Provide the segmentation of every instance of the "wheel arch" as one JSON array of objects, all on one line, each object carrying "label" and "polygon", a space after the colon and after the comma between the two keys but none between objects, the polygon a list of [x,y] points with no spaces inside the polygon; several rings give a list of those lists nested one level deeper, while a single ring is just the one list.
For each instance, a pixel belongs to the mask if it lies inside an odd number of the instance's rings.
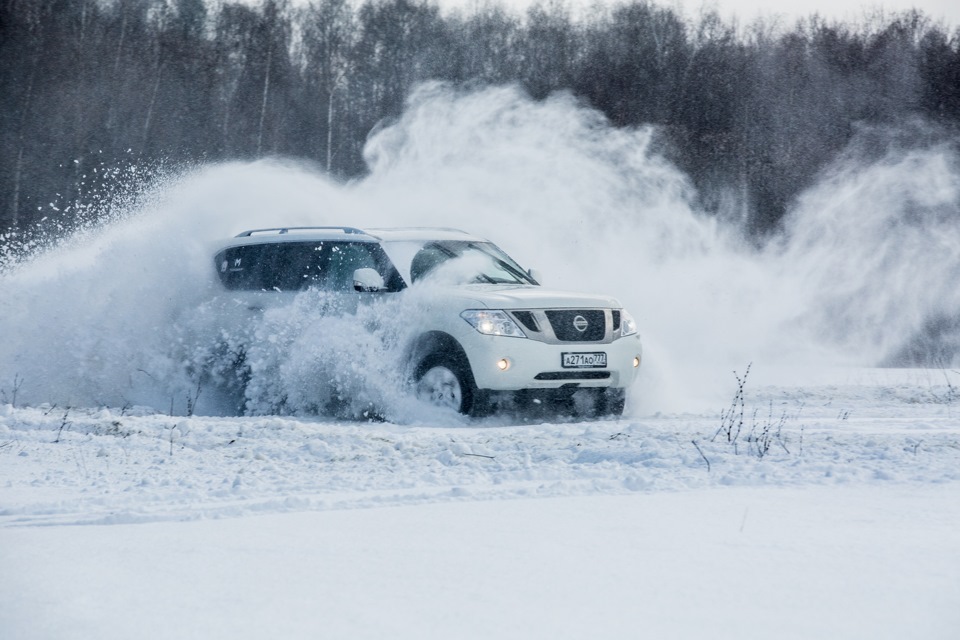
[{"label": "wheel arch", "polygon": [[451,367],[460,380],[463,402],[459,412],[473,416],[486,415],[486,394],[477,388],[471,365],[464,348],[452,335],[439,331],[431,331],[420,335],[409,347],[408,356],[409,378],[415,385],[429,368],[438,364]]},{"label": "wheel arch", "polygon": [[464,371],[473,382],[473,372],[466,352],[457,339],[444,331],[429,331],[420,335],[410,343],[407,349],[405,359],[407,363],[409,376],[413,379],[420,373],[419,369],[427,358],[434,354],[441,354],[451,359],[462,367]]}]

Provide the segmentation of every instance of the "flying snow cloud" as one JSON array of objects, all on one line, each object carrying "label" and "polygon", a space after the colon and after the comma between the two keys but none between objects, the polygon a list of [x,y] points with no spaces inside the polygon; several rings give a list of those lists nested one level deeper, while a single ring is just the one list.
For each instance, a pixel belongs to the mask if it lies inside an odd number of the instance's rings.
[{"label": "flying snow cloud", "polygon": [[936,140],[927,144],[904,143],[904,132],[865,130],[842,156],[823,172],[821,181],[800,198],[787,221],[786,232],[767,251],[778,266],[778,277],[795,295],[798,303],[793,322],[807,342],[819,339],[831,350],[843,353],[851,360],[871,364],[909,365],[921,363],[946,366],[960,357],[960,261],[960,165],[955,144],[940,139],[923,124],[906,124],[906,135]]},{"label": "flying snow cloud", "polygon": [[[743,367],[748,362],[876,365],[958,358],[960,299],[955,287],[960,271],[959,174],[955,147],[943,143],[911,148],[893,146],[867,157],[853,150],[841,158],[795,203],[783,233],[759,249],[744,240],[743,230],[698,211],[690,180],[653,150],[651,129],[617,129],[568,94],[535,102],[513,87],[461,92],[436,84],[419,88],[400,119],[372,135],[366,149],[370,175],[352,184],[337,184],[310,167],[274,161],[220,164],[153,183],[136,205],[112,212],[113,223],[63,240],[0,275],[0,387],[9,399],[16,379],[21,402],[84,406],[146,404],[161,410],[225,410],[195,382],[215,343],[251,340],[253,409],[295,411],[325,407],[333,397],[357,396],[356,406],[401,406],[390,352],[398,337],[359,328],[365,323],[314,314],[307,296],[287,310],[273,310],[242,334],[225,335],[219,319],[228,300],[217,290],[211,261],[218,243],[245,229],[283,225],[451,226],[491,238],[525,267],[538,267],[550,287],[615,294],[639,321],[646,349],[644,383],[681,402],[688,392],[677,372],[699,364]],[[336,363],[365,361],[378,365],[339,371]],[[657,410],[657,398],[649,396],[637,410]]]}]

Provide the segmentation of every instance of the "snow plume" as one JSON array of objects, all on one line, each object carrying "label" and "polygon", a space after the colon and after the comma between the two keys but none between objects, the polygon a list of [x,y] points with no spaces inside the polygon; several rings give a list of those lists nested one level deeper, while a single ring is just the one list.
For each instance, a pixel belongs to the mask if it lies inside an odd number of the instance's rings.
[{"label": "snow plume", "polygon": [[[314,414],[355,419],[385,419],[406,423],[443,418],[448,420],[456,416],[417,403],[408,382],[407,346],[415,338],[415,329],[428,321],[422,317],[435,291],[430,287],[417,284],[403,296],[383,297],[349,311],[343,308],[343,298],[315,290],[307,290],[290,298],[288,304],[267,309],[257,315],[236,306],[229,298],[214,300],[212,313],[192,314],[181,323],[184,336],[207,336],[202,350],[185,359],[208,374],[213,389],[223,390],[241,389],[241,394],[221,396],[214,401],[222,412],[238,406],[247,414]],[[243,385],[237,385],[235,363],[242,352],[245,377]]]},{"label": "snow plume", "polygon": [[823,172],[820,182],[801,197],[787,220],[785,236],[771,246],[784,281],[800,300],[795,321],[811,340],[821,338],[828,347],[839,349],[860,362],[901,365],[948,365],[960,361],[960,206],[960,160],[956,144],[939,131],[917,122],[897,130],[867,129],[860,133],[842,156]]},{"label": "snow plume", "polygon": [[[0,387],[9,402],[16,379],[20,403],[69,405],[144,404],[163,411],[229,412],[241,406],[250,412],[378,414],[399,421],[419,419],[402,381],[402,342],[416,324],[415,302],[388,302],[361,310],[360,317],[324,312],[329,303],[317,292],[304,292],[288,305],[238,319],[236,303],[216,283],[211,261],[218,243],[245,229],[283,225],[453,226],[491,238],[526,267],[539,268],[547,286],[615,294],[640,322],[646,351],[639,412],[680,405],[694,392],[687,368],[705,364],[741,368],[748,363],[892,363],[957,354],[960,253],[957,151],[941,142],[904,148],[893,141],[852,146],[794,206],[782,234],[760,250],[743,240],[743,230],[697,211],[690,181],[654,151],[652,129],[617,129],[568,94],[535,103],[514,87],[459,92],[442,85],[426,85],[413,94],[403,115],[372,134],[365,151],[371,174],[361,180],[340,186],[310,167],[277,161],[221,164],[155,183],[135,207],[115,212],[112,224],[71,237],[0,274]],[[242,357],[250,379],[230,381],[231,370]]]},{"label": "snow plume", "polygon": [[[211,259],[217,242],[244,228],[277,223],[275,215],[296,224],[313,223],[318,202],[334,208],[340,191],[321,177],[275,165],[241,164],[216,166],[185,177],[169,177],[152,185],[151,197],[138,199],[138,208],[114,211],[105,226],[75,234],[0,274],[0,390],[10,402],[17,379],[19,402],[71,406],[143,404],[182,415],[197,404],[198,363],[204,363],[214,333],[192,332],[210,312],[210,301],[216,297]],[[210,400],[201,388],[200,409]]]}]

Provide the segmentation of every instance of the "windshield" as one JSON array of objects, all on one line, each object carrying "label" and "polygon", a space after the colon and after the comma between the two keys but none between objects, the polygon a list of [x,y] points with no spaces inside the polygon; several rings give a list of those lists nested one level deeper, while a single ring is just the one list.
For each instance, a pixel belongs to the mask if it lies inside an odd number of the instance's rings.
[{"label": "windshield", "polygon": [[405,241],[385,243],[384,247],[405,280],[411,284],[428,277],[458,283],[518,284],[533,285],[537,284],[525,270],[494,244],[487,242],[443,240],[416,242]]}]

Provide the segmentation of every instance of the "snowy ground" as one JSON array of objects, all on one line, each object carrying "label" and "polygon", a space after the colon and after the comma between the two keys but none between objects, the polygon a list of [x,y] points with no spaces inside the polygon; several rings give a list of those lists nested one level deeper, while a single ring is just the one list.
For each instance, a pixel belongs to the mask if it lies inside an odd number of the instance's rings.
[{"label": "snowy ground", "polygon": [[170,417],[139,409],[0,408],[0,638],[366,638],[712,637],[717,638],[960,638],[960,393],[953,372],[862,370],[767,378],[777,386],[748,382],[742,428],[717,435],[723,403],[703,412],[644,415],[642,406],[620,421],[533,424],[479,423],[445,426],[326,422],[318,419]]}]

